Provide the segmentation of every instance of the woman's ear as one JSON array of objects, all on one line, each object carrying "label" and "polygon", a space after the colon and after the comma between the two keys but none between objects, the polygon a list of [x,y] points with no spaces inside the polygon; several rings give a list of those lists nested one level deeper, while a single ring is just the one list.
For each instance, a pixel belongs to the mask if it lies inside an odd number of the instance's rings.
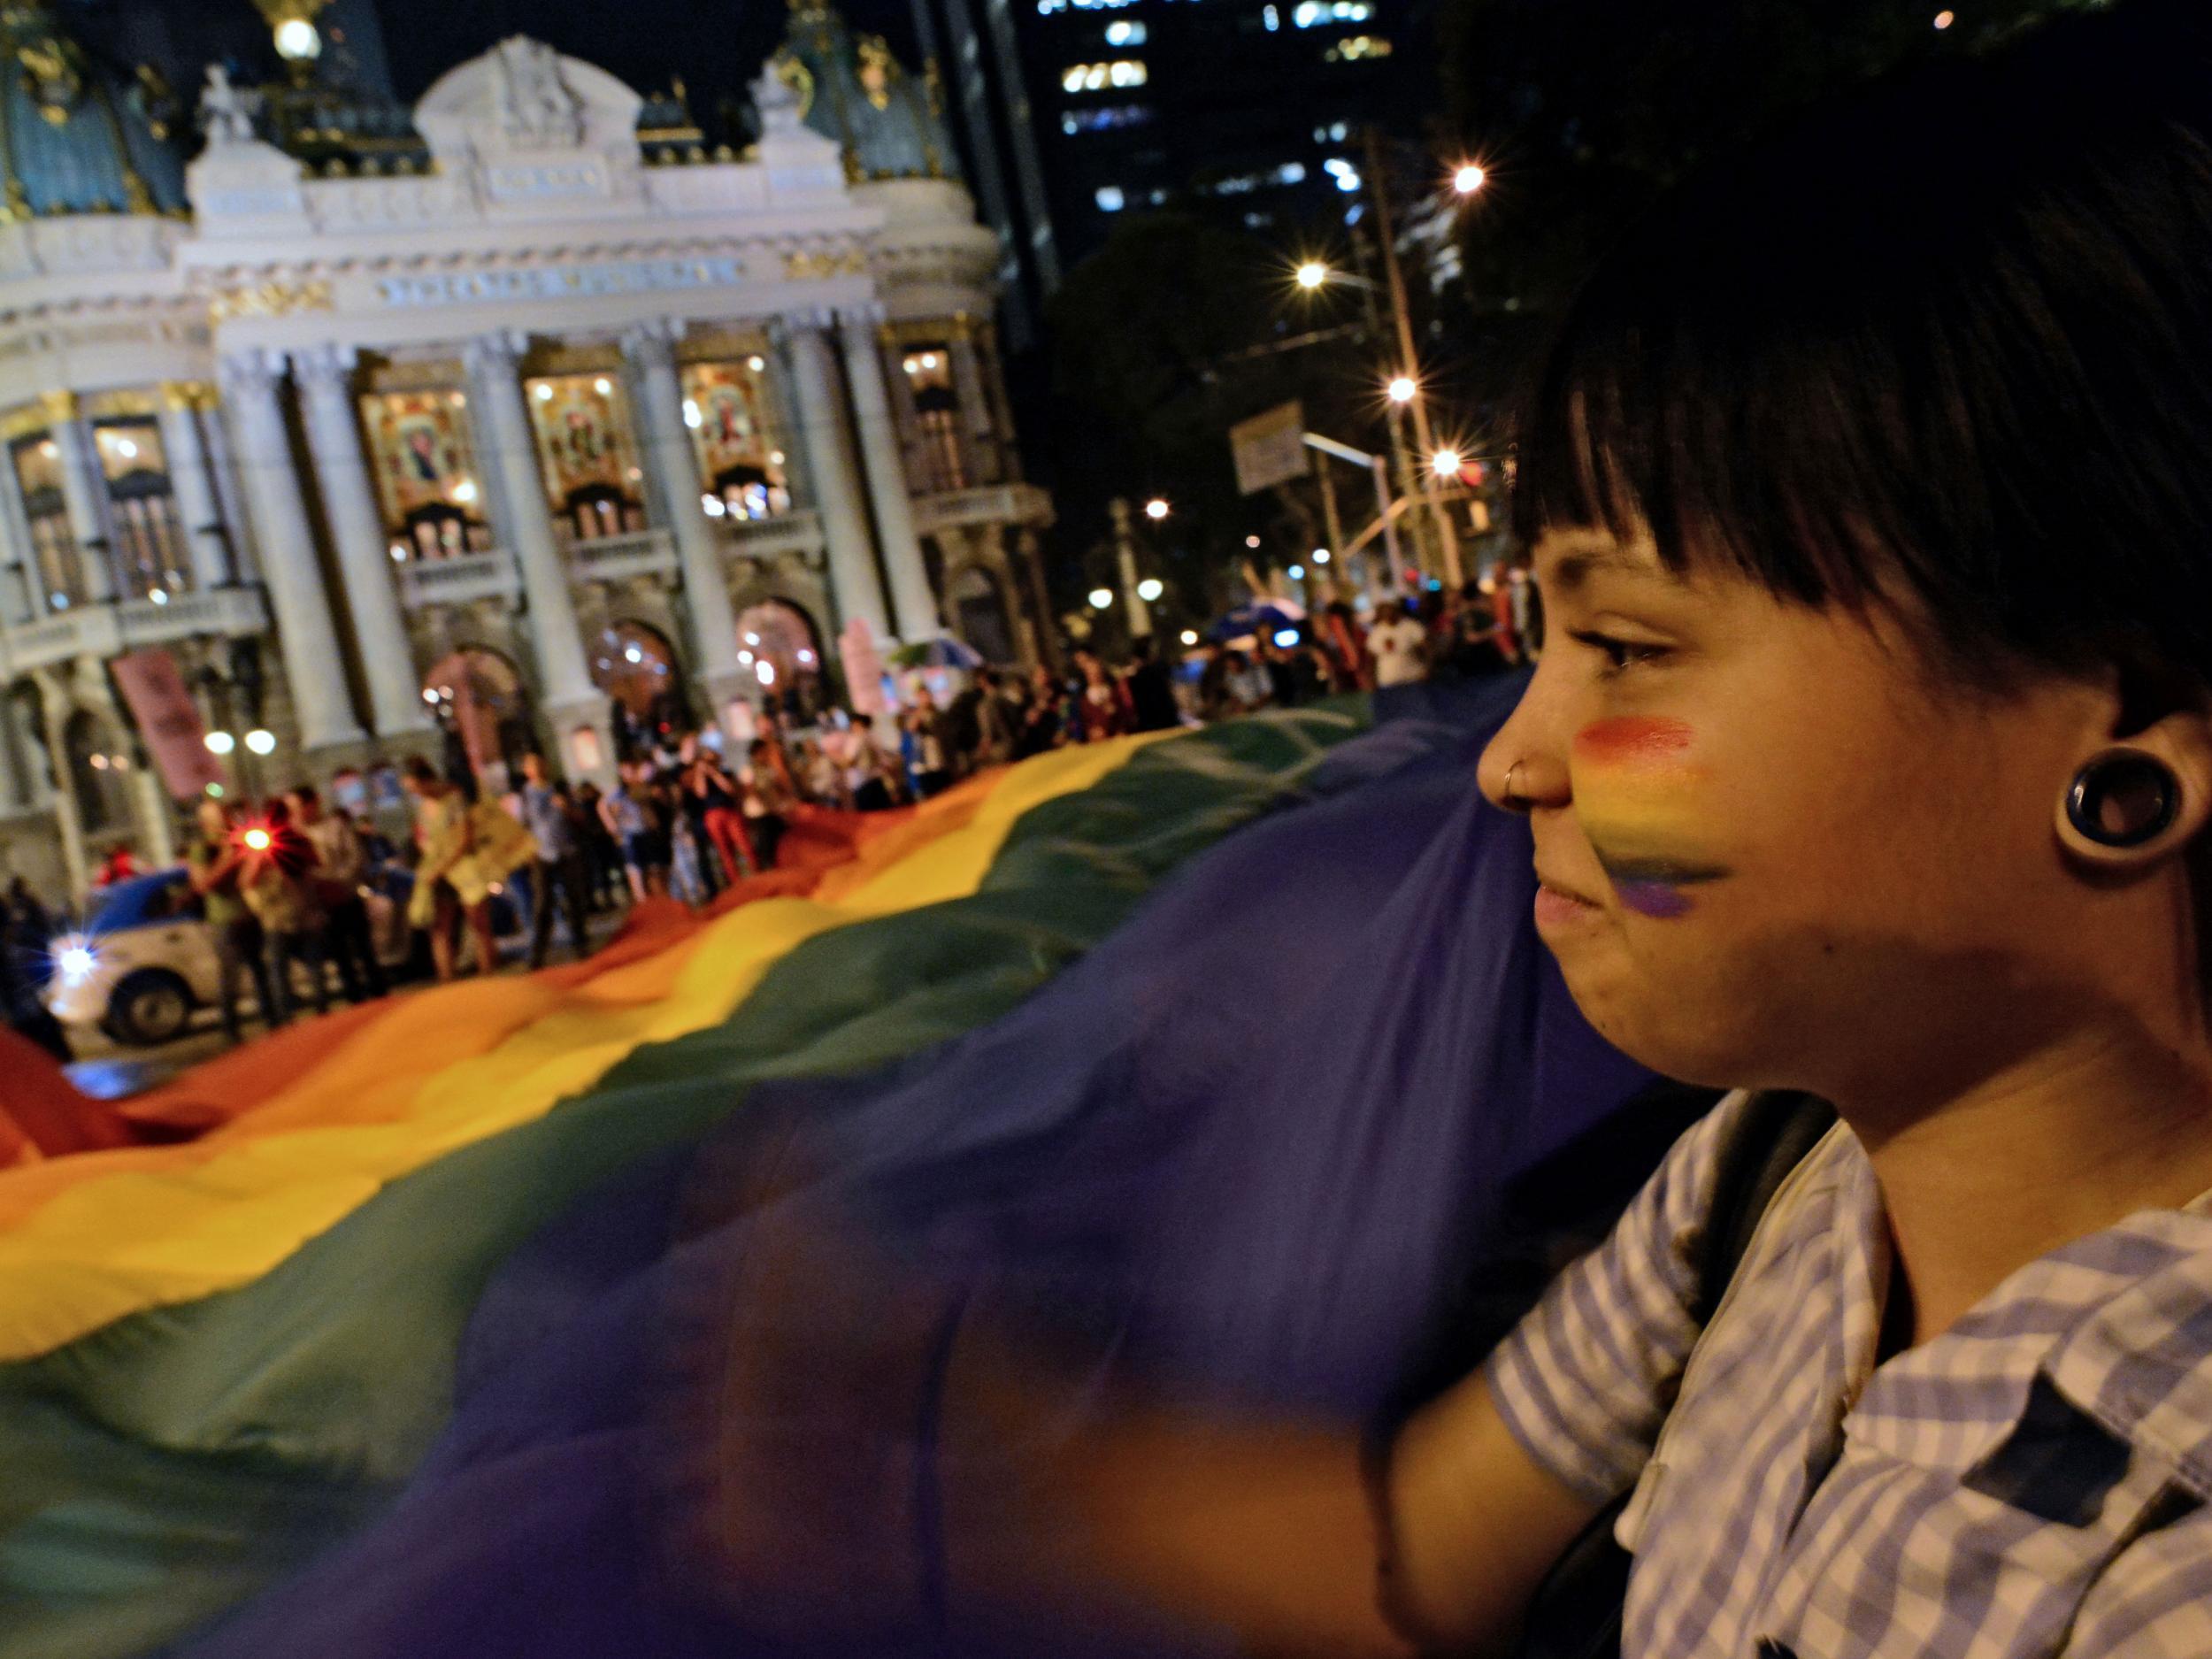
[{"label": "woman's ear", "polygon": [[2056,803],[2055,830],[2065,850],[2080,862],[2114,872],[2147,868],[2172,856],[2196,839],[2212,820],[2212,716],[2199,708],[2172,709],[2085,756]]}]

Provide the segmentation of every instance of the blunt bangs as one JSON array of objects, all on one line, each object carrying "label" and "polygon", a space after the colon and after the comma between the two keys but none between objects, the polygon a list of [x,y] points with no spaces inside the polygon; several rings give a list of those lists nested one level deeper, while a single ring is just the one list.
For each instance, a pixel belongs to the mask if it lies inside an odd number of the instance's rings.
[{"label": "blunt bangs", "polygon": [[2147,0],[2104,15],[2062,19],[1985,58],[1955,61],[1890,80],[1696,177],[1615,247],[1571,307],[1523,411],[1515,516],[1525,540],[1570,526],[1649,537],[1670,568],[1725,567],[1791,602],[1895,609],[1953,665],[1985,677],[2027,666],[2075,673],[2126,663],[2212,683],[2212,51],[2192,7]]}]

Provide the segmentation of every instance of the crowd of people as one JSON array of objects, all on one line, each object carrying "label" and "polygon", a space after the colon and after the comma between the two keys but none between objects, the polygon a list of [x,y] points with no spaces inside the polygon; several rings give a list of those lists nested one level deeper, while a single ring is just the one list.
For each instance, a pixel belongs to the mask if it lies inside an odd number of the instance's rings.
[{"label": "crowd of people", "polygon": [[[526,753],[488,779],[414,757],[401,771],[411,822],[388,835],[367,810],[345,810],[304,782],[260,801],[202,800],[184,861],[219,964],[219,1016],[226,1034],[239,1041],[247,992],[268,1028],[284,1025],[304,1004],[325,1012],[334,990],[356,1003],[388,994],[393,971],[420,958],[439,980],[498,969],[502,933],[519,933],[531,968],[549,961],[557,932],[579,957],[591,949],[593,918],[657,896],[699,907],[743,877],[772,867],[797,808],[874,811],[928,799],[978,772],[1064,747],[1305,703],[1343,691],[1394,687],[1435,675],[1472,678],[1527,661],[1539,627],[1525,572],[1512,571],[1357,612],[1344,602],[1196,648],[1174,663],[1146,637],[1117,665],[1092,649],[1075,649],[1064,672],[1040,666],[1025,673],[980,665],[960,684],[913,682],[899,712],[871,721],[838,712],[803,726],[771,708],[741,744],[716,730],[659,730],[633,749],[609,786],[558,780],[542,755]],[[37,995],[49,941],[68,926],[17,879],[4,897],[10,979],[4,990],[17,1025],[60,1046]],[[383,872],[408,872],[383,884],[406,923],[378,939],[367,898]],[[93,881],[96,893],[143,872],[130,848],[108,851]]]}]

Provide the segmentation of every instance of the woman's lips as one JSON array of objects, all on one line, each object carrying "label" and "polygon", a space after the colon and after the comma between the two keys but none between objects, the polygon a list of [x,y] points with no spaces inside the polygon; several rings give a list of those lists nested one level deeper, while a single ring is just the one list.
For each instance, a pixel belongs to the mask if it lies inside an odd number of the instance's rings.
[{"label": "woman's lips", "polygon": [[1602,913],[1601,908],[1593,902],[1568,890],[1554,887],[1548,882],[1540,882],[1533,903],[1533,919],[1539,930],[1562,927],[1595,918]]}]

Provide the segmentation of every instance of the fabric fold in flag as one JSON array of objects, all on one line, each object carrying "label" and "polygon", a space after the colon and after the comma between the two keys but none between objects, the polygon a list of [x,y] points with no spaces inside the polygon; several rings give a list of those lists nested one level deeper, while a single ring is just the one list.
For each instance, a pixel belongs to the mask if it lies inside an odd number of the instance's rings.
[{"label": "fabric fold in flag", "polygon": [[[928,835],[918,815],[808,897],[760,897],[718,918],[670,956],[641,958],[371,1107],[323,1068],[274,1093],[224,1132],[230,1144],[170,1148],[175,1165],[147,1165],[142,1149],[0,1222],[0,1339],[15,1357],[0,1373],[0,1624],[26,1653],[117,1655],[148,1651],[237,1606],[414,1499],[408,1482],[451,1419],[465,1329],[501,1265],[587,1192],[697,1143],[767,1079],[864,1073],[1002,1016],[1107,934],[1175,868],[1235,829],[1317,788],[1331,755],[1369,727],[1364,701],[1192,733],[1060,751],[985,780]],[[469,1024],[465,985],[413,999]],[[406,1068],[414,1045],[390,1044],[386,1064]]]}]

